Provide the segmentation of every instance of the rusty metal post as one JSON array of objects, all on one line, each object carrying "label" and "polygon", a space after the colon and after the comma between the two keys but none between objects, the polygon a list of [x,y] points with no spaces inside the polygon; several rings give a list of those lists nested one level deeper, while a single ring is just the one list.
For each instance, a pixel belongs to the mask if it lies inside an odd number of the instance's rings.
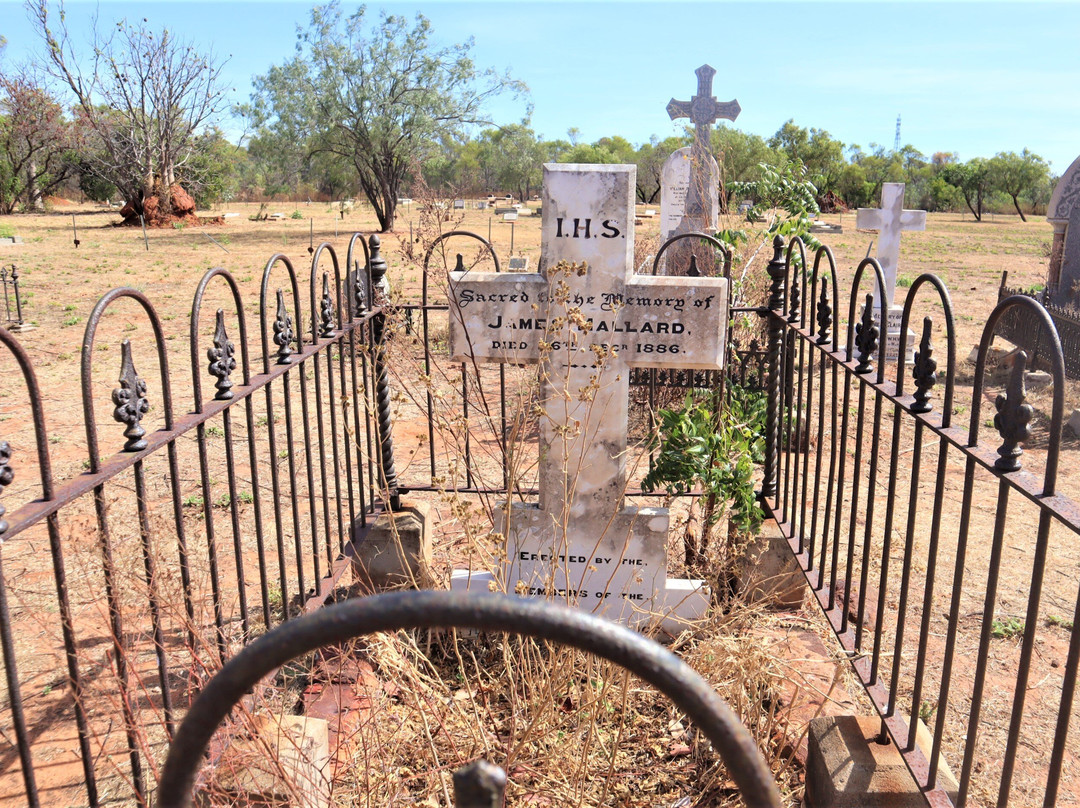
[{"label": "rusty metal post", "polygon": [[19,285],[19,275],[17,270],[17,266],[13,264],[11,268],[11,277],[16,307],[17,326],[21,329],[24,324],[21,303]]},{"label": "rusty metal post", "polygon": [[370,237],[370,274],[372,286],[373,303],[381,309],[371,320],[373,362],[376,381],[377,434],[379,450],[381,485],[387,496],[389,510],[400,510],[400,497],[396,470],[394,461],[390,394],[385,349],[386,308],[389,304],[389,284],[386,277],[388,266],[380,251],[381,244],[378,235]]},{"label": "rusty metal post", "polygon": [[776,235],[773,241],[774,254],[767,267],[767,272],[771,280],[770,295],[767,305],[769,312],[768,329],[768,345],[766,354],[767,376],[767,399],[764,476],[759,498],[765,500],[776,496],[777,489],[780,447],[778,437],[781,400],[780,379],[781,345],[784,328],[783,312],[785,301],[785,262],[783,258],[784,240],[782,236]]}]

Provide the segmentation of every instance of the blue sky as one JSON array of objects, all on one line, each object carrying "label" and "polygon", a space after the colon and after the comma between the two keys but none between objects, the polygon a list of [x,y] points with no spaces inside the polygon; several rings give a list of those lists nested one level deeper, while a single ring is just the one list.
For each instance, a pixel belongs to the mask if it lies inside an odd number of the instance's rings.
[{"label": "blue sky", "polygon": [[[1080,3],[915,3],[646,2],[428,2],[372,2],[369,8],[411,15],[420,11],[431,20],[436,41],[448,44],[473,37],[476,64],[509,70],[530,86],[534,128],[548,138],[565,137],[568,127],[577,127],[586,141],[618,133],[635,143],[682,132],[664,111],[669,98],[689,99],[695,87],[694,69],[706,62],[718,69],[713,91],[721,102],[737,98],[743,108],[736,127],[768,137],[791,117],[801,126],[823,128],[847,144],[893,146],[897,114],[902,115],[902,140],[924,152],[957,151],[963,159],[1028,148],[1051,161],[1054,173],[1061,173],[1080,152]],[[68,2],[68,26],[77,31],[97,12],[102,22],[146,17],[153,26],[165,26],[230,60],[225,73],[238,101],[248,99],[251,77],[293,56],[296,27],[307,22],[310,2],[143,2]],[[39,48],[20,1],[0,0],[0,34],[8,39],[6,62],[20,60]],[[506,98],[491,107],[492,120],[506,123],[521,120],[525,103]]]}]

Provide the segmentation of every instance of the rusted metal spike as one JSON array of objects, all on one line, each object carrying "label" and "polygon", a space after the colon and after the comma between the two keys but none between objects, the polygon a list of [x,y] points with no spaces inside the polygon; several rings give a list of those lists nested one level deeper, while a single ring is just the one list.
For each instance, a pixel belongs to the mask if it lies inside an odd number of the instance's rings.
[{"label": "rusted metal spike", "polygon": [[323,273],[323,291],[320,312],[320,336],[324,338],[332,337],[335,333],[334,324],[334,304],[330,292],[330,286],[328,273]]},{"label": "rusted metal spike", "polygon": [[697,263],[696,255],[691,254],[690,261],[690,265],[686,274],[690,277],[700,277],[701,273]]},{"label": "rusted metal spike", "polygon": [[456,263],[453,271],[458,272],[466,272],[463,261],[463,257],[461,253],[456,253]]},{"label": "rusted metal spike", "polygon": [[1026,393],[1024,377],[1028,356],[1023,350],[1016,354],[1014,363],[1006,387],[1006,393],[998,395],[995,401],[997,412],[992,422],[1004,441],[998,451],[999,458],[995,462],[995,468],[1002,471],[1011,472],[1020,470],[1023,450],[1020,444],[1030,438],[1032,432],[1030,423],[1033,416],[1033,407],[1025,403]]},{"label": "rusted metal spike", "polygon": [[128,425],[123,435],[127,439],[123,451],[134,452],[146,449],[147,442],[144,438],[146,432],[141,426],[141,419],[149,411],[149,402],[146,397],[147,385],[137,374],[134,368],[130,340],[124,339],[121,346],[122,350],[121,371],[119,378],[120,387],[113,390],[112,399],[116,406],[112,414],[116,421]]},{"label": "rusted metal spike", "polygon": [[829,341],[832,322],[832,311],[829,300],[828,291],[828,277],[821,277],[821,292],[816,317],[819,329],[816,341],[819,344],[824,344]]},{"label": "rusted metal spike", "polygon": [[861,322],[856,325],[855,345],[858,350],[857,355],[858,362],[855,369],[855,373],[864,374],[873,370],[873,355],[878,346],[878,340],[879,330],[873,319],[873,298],[872,294],[867,294],[863,311]]},{"label": "rusted metal spike", "polygon": [[228,339],[225,327],[223,309],[218,309],[216,317],[216,324],[212,347],[208,349],[207,354],[209,362],[208,373],[216,378],[216,400],[230,400],[233,396],[231,390],[233,383],[229,376],[236,367],[234,343]]},{"label": "rusted metal spike", "polygon": [[292,345],[294,334],[292,321],[285,304],[283,290],[277,289],[277,309],[276,318],[273,324],[273,341],[278,346],[277,355],[277,364],[291,364],[294,351]]},{"label": "rusted metal spike", "polygon": [[801,301],[800,297],[801,295],[799,277],[798,272],[793,275],[789,298],[790,302],[790,310],[787,318],[788,322],[793,323],[799,320],[799,309]]},{"label": "rusted metal spike", "polygon": [[930,391],[937,382],[937,361],[932,357],[933,347],[931,340],[932,321],[930,317],[925,317],[919,350],[915,353],[912,373],[916,389],[911,411],[917,413],[929,413],[933,408],[930,398]]},{"label": "rusted metal spike", "polygon": [[502,768],[482,759],[478,759],[454,771],[453,778],[455,808],[502,808],[507,778]]},{"label": "rusted metal spike", "polygon": [[[14,473],[10,463],[12,452],[10,445],[5,441],[0,441],[0,492],[14,480]],[[2,518],[6,512],[6,508],[0,503],[0,537],[6,532],[9,526],[8,522]]]}]

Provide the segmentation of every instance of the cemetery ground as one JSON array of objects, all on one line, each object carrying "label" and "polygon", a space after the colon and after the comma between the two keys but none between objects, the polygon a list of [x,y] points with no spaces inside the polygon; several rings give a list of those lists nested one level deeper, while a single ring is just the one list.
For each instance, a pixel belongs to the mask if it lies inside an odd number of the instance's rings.
[{"label": "cemetery ground", "polygon": [[[688,794],[707,793],[713,805],[731,797],[730,785],[673,712],[619,671],[576,654],[550,655],[548,649],[511,640],[492,642],[401,637],[372,639],[367,645],[380,682],[357,695],[372,718],[343,731],[354,759],[338,788],[353,782],[369,793],[369,804],[411,798],[431,807],[448,803],[447,777],[427,778],[428,770],[447,774],[468,757],[505,749],[513,799],[529,793],[528,804],[673,804]],[[249,221],[258,205],[232,205],[225,224],[150,230],[145,239],[138,229],[113,227],[119,216],[97,207],[57,205],[53,213],[2,218],[24,243],[0,248],[0,265],[20,267],[25,320],[35,328],[18,336],[33,358],[42,389],[56,481],[70,480],[85,469],[86,445],[78,386],[79,347],[90,308],[108,289],[129,284],[146,293],[163,319],[176,412],[188,412],[191,371],[187,333],[192,291],[206,268],[223,265],[236,277],[246,303],[253,372],[258,372],[258,289],[263,265],[273,252],[283,252],[294,260],[307,313],[308,237],[333,243],[343,261],[348,234],[375,228],[370,209],[358,205],[342,219],[337,205],[284,203],[266,208],[286,214],[281,220]],[[967,426],[973,366],[964,362],[997,298],[1002,270],[1009,271],[1009,286],[1032,287],[1044,280],[1052,230],[1046,222],[1003,216],[981,223],[960,215],[930,214],[926,232],[904,234],[898,275],[901,288],[924,271],[937,273],[951,290],[957,319],[958,386],[953,422]],[[757,640],[762,621],[782,632],[792,625],[822,624],[814,608],[778,617],[744,606],[713,617],[697,639],[678,642],[675,649],[719,689],[759,738],[773,737],[774,768],[796,796],[798,775],[787,762],[799,730],[777,725],[776,714],[761,709],[762,697],[788,699],[794,679],[790,666]],[[513,228],[514,252],[539,260],[539,217],[521,216],[513,226],[487,210],[445,211],[423,222],[416,206],[400,208],[396,233],[382,238],[391,288],[397,299],[416,300],[421,288],[419,262],[433,227],[489,232],[505,268]],[[105,317],[95,345],[94,382],[99,428],[112,423],[109,399],[119,367],[119,342],[131,338],[136,365],[148,382],[153,406],[144,425],[151,431],[162,423],[153,336],[145,317],[126,304]],[[450,491],[430,499],[437,513],[437,578],[484,543],[483,516],[494,502],[454,494],[462,473],[448,459],[461,435],[444,438],[440,472]],[[48,716],[65,708],[62,656],[20,646],[21,670],[41,687],[29,695],[29,715],[43,726],[41,742],[54,745],[55,767],[44,775],[44,793],[64,805],[64,786],[77,771],[70,738],[49,738]],[[26,627],[40,621],[41,645],[55,648],[55,597],[40,533],[4,546],[6,573],[12,581],[13,619]],[[395,323],[395,441],[399,470],[406,479],[424,473],[426,428],[417,406],[423,387],[417,346]],[[1047,670],[1064,664],[1080,557],[1064,536],[1053,536],[1047,585],[1054,611],[1043,614],[1038,657]],[[1016,625],[1027,603],[1021,573],[1004,582],[998,604],[1001,635],[993,647],[995,665],[1007,670],[1017,654]],[[842,285],[840,310],[845,313],[851,274],[873,236],[854,231],[854,215],[821,217],[846,229],[823,237],[835,253]],[[974,570],[986,569],[996,492],[989,483],[978,489],[967,563]],[[33,454],[24,396],[18,393],[0,398],[0,435],[21,453]],[[65,523],[76,578],[97,576],[92,520]],[[1006,569],[1029,570],[1031,519],[1020,506],[1009,519]],[[1039,474],[1044,460],[1050,399],[1044,390],[1033,392],[1035,434],[1024,455],[1025,467]],[[204,350],[213,331],[213,310],[223,306],[233,340],[238,331],[223,284],[209,291],[199,326]],[[1080,498],[1079,442],[1066,434],[1058,490]],[[1029,747],[1017,773],[1018,805],[1035,800],[1039,759],[1049,751]],[[1009,693],[984,707],[986,748],[1008,726]],[[495,481],[499,470],[493,437],[480,433],[473,447],[480,473]],[[332,652],[329,673],[314,677],[315,661],[294,672],[296,695],[334,679]],[[104,610],[90,586],[74,583],[83,620],[99,619]],[[1055,702],[1034,669],[1028,710],[1037,725],[1040,701]],[[5,489],[8,510],[35,495],[28,475]],[[468,266],[491,269],[471,244],[449,243],[446,269],[460,249]],[[982,408],[981,434],[992,433],[993,397],[1001,387],[990,384]],[[747,274],[747,289],[763,290],[764,250]],[[202,517],[196,479],[184,483],[193,523]],[[220,469],[224,434],[215,423],[208,428],[216,467]],[[954,462],[947,472],[946,489],[960,491],[964,470]],[[254,562],[250,507],[242,513],[246,552]],[[982,604],[977,590],[962,610],[962,619],[975,621]],[[966,730],[962,720],[946,723],[946,747]],[[1080,386],[1068,384],[1065,415],[1080,404]],[[939,584],[934,623],[947,608],[948,585]],[[658,221],[643,217],[638,241],[658,232]],[[107,676],[100,677],[95,695],[116,700]],[[978,637],[964,637],[957,656],[972,657]],[[679,528],[673,525],[669,558],[680,559]],[[435,350],[445,352],[445,325],[433,329]],[[148,653],[132,663],[147,678],[153,662]],[[928,295],[917,312],[937,315],[941,309]],[[137,541],[130,536],[120,552],[137,561]],[[944,533],[955,533],[956,511],[946,510]],[[451,390],[459,378],[447,367],[440,386]],[[937,706],[928,698],[918,711],[931,721]],[[14,755],[6,755],[4,780],[18,770]],[[992,805],[994,796],[975,788],[973,801]],[[120,760],[119,730],[105,745]],[[490,389],[499,372],[485,368],[482,375]],[[150,730],[144,743],[159,748],[160,734]],[[227,496],[222,473],[211,496]],[[80,246],[72,245],[71,214],[75,215]],[[920,487],[931,491],[934,476],[924,471]],[[922,468],[937,467],[932,447]],[[892,447],[885,428],[880,457]],[[528,383],[511,373],[511,390]],[[159,518],[154,528],[168,531],[168,519]],[[929,515],[918,515],[921,536]],[[444,256],[431,262],[441,274]]]}]

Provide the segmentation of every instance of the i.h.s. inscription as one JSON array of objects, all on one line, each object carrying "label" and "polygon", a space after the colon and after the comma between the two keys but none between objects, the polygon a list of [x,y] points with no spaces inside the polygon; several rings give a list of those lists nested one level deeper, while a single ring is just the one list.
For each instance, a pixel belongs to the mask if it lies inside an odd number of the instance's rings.
[{"label": "i.h.s. inscription", "polygon": [[[548,165],[545,170],[541,257],[537,274],[450,273],[451,353],[454,360],[540,364],[540,503],[511,503],[497,511],[494,530],[506,536],[506,561],[496,574],[507,591],[556,597],[634,625],[657,618],[669,626],[703,614],[709,599],[701,582],[666,579],[667,510],[625,505],[629,368],[634,367],[722,369],[727,315],[727,283],[724,279],[633,276],[633,166]],[[452,586],[486,585],[476,572],[455,571]]]}]

